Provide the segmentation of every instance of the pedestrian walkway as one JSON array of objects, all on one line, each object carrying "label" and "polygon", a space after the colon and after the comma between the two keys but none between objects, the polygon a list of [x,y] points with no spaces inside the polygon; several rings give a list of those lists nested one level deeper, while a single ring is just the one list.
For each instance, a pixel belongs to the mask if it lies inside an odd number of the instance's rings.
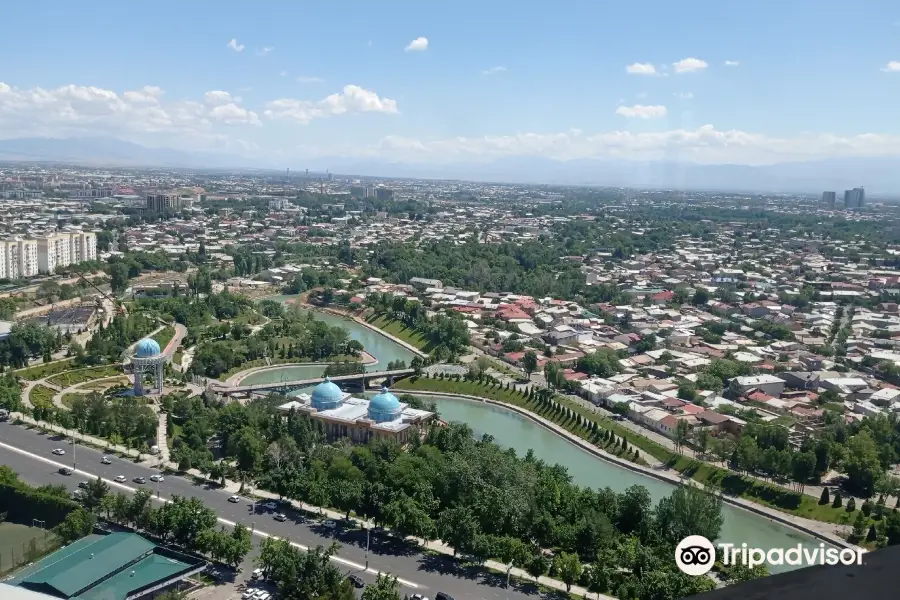
[{"label": "pedestrian walkway", "polygon": [[[41,427],[45,429],[62,433],[83,443],[116,453],[143,458],[142,462],[150,466],[177,471],[177,465],[162,458],[162,449],[166,444],[160,444],[161,455],[149,456],[123,446],[112,444],[103,439],[55,426],[45,422],[40,422],[22,413],[13,413],[12,417],[25,423]],[[241,492],[241,483],[225,479],[225,485],[223,489],[234,494],[242,493],[266,500],[279,500],[290,504],[296,509],[320,515],[325,518],[336,520],[344,520],[344,514],[331,510],[296,501],[282,499],[276,494],[263,490],[250,490],[245,487]],[[406,540],[417,544],[428,550],[450,556],[454,554],[453,549],[439,540],[424,541],[409,535]],[[543,576],[537,580],[540,585],[559,591],[566,592],[566,587],[563,582]],[[510,572],[511,576],[529,581],[535,581],[524,569],[514,568]],[[483,564],[488,568],[505,573],[507,565],[489,559]],[[374,528],[375,524],[364,519],[352,518],[349,521],[363,528]],[[586,596],[588,590],[572,585],[570,593],[581,596]],[[207,479],[206,474],[191,468],[186,474],[203,479]],[[595,596],[600,600],[617,600],[603,594]],[[165,430],[160,419],[163,440],[165,440]]]}]

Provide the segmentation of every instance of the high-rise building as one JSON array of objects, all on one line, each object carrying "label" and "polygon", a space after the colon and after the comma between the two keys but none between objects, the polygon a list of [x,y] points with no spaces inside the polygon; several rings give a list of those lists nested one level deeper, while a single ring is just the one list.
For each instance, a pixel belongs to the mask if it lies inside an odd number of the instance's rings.
[{"label": "high-rise building", "polygon": [[17,238],[13,238],[5,241],[0,241],[0,252],[3,256],[0,277],[10,279],[16,279],[35,276],[38,272],[37,244],[36,240],[28,240]]},{"label": "high-rise building", "polygon": [[836,192],[832,191],[823,192],[821,204],[826,208],[833,209],[835,205],[836,199]]},{"label": "high-rise building", "polygon": [[349,190],[352,198],[361,199],[366,197],[366,188],[362,186],[351,186]]},{"label": "high-rise building", "polygon": [[381,187],[377,187],[375,193],[376,199],[386,201],[393,201],[393,190],[389,188]]},{"label": "high-rise building", "polygon": [[37,272],[53,273],[58,266],[66,266],[90,260],[96,260],[96,234],[89,232],[77,232],[73,233],[56,233],[41,237],[36,240],[27,240],[36,243],[37,265]]},{"label": "high-rise building", "polygon": [[148,194],[146,198],[146,208],[151,211],[161,213],[168,211],[178,211],[191,206],[192,202],[192,198],[188,197],[183,197],[176,193],[160,193],[156,194]]},{"label": "high-rise building", "polygon": [[865,191],[863,187],[859,187],[851,190],[846,190],[844,193],[844,209],[859,208],[863,208],[865,205]]}]

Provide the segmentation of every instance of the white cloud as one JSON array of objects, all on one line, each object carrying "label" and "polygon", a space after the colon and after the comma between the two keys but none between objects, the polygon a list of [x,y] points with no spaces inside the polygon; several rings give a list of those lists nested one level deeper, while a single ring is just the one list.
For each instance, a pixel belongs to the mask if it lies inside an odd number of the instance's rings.
[{"label": "white cloud", "polygon": [[245,47],[243,44],[239,44],[235,38],[233,38],[228,42],[227,47],[237,52],[242,52]]},{"label": "white cloud", "polygon": [[271,46],[266,46],[262,48],[256,53],[260,56],[264,57],[266,56],[275,50],[275,48]]},{"label": "white cloud", "polygon": [[880,70],[887,72],[900,72],[900,61],[889,61],[885,67]]},{"label": "white cloud", "polygon": [[307,76],[299,76],[296,78],[296,82],[303,84],[320,83],[324,81],[321,77]]},{"label": "white cloud", "polygon": [[265,116],[271,119],[283,119],[305,124],[314,119],[349,113],[376,112],[391,114],[398,114],[396,101],[388,98],[381,98],[374,92],[355,85],[346,85],[340,93],[334,93],[319,101],[312,101],[287,98],[274,100],[266,103]]},{"label": "white cloud", "polygon": [[681,99],[691,99],[694,97],[692,93],[693,92],[675,92],[674,96]]},{"label": "white cloud", "polygon": [[499,66],[499,65],[481,71],[481,74],[487,76],[503,72],[504,72],[508,69],[504,66]]},{"label": "white cloud", "polygon": [[650,132],[611,131],[589,134],[576,130],[548,134],[526,133],[477,137],[456,137],[432,140],[389,136],[370,144],[307,148],[309,155],[358,157],[368,156],[410,163],[488,162],[504,157],[527,156],[565,160],[591,158],[637,160],[674,160],[707,164],[761,164],[853,156],[866,157],[900,155],[900,135],[866,134],[843,136],[828,134],[812,134],[789,138],[783,138],[736,130],[718,130],[711,124],[694,129],[678,129]]},{"label": "white cloud", "polygon": [[724,60],[724,65],[728,67],[735,67],[740,65],[740,61],[727,60],[725,62]]},{"label": "white cloud", "polygon": [[653,64],[647,63],[634,63],[626,66],[626,72],[630,74],[643,75],[659,75],[656,69]]},{"label": "white cloud", "polygon": [[689,57],[676,62],[672,65],[676,73],[687,73],[701,71],[708,67],[708,63],[700,59]]},{"label": "white cloud", "polygon": [[423,51],[427,50],[429,43],[428,39],[425,37],[417,37],[408,44],[405,48],[405,52],[419,51]]},{"label": "white cloud", "polygon": [[664,117],[667,113],[666,107],[661,105],[641,105],[637,104],[632,106],[620,106],[615,110],[616,114],[629,118],[638,118],[647,119]]},{"label": "white cloud", "polygon": [[257,114],[240,106],[240,99],[222,91],[212,91],[205,94],[202,102],[191,100],[164,102],[164,91],[158,87],[148,86],[120,93],[93,86],[67,85],[51,89],[40,88],[18,88],[0,82],[0,129],[5,137],[61,137],[85,135],[108,135],[141,143],[158,136],[174,141],[185,139],[202,140],[206,143],[219,139],[214,128],[216,122],[226,125],[261,124]]}]

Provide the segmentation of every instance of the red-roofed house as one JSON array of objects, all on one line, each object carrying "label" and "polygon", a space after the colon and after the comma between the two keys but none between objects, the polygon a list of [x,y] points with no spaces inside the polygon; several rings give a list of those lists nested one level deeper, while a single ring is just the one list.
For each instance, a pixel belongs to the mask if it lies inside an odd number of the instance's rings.
[{"label": "red-roofed house", "polygon": [[504,321],[519,320],[530,320],[530,315],[522,310],[519,306],[505,304],[500,306],[497,312],[497,316]]},{"label": "red-roofed house", "polygon": [[681,407],[681,411],[686,414],[693,415],[695,416],[705,411],[706,409],[697,405],[690,403],[686,403]]},{"label": "red-roofed house", "polygon": [[651,296],[651,301],[655,304],[661,305],[671,301],[674,299],[675,295],[674,291],[665,290],[655,294]]}]

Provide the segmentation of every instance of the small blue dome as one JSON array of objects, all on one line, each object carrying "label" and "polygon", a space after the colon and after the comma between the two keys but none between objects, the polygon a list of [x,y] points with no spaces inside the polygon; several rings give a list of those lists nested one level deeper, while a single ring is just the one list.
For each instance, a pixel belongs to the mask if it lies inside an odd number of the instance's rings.
[{"label": "small blue dome", "polygon": [[341,405],[344,394],[339,387],[330,380],[327,376],[324,381],[315,387],[311,396],[311,401],[312,407],[319,411],[337,408]]},{"label": "small blue dome", "polygon": [[386,387],[382,387],[380,393],[374,396],[369,403],[368,412],[368,417],[377,423],[393,421],[400,417],[402,411],[402,407],[398,398],[389,391]]},{"label": "small blue dome", "polygon": [[154,340],[150,338],[144,338],[137,343],[135,351],[135,356],[139,358],[147,358],[159,355],[161,351],[158,343]]}]

